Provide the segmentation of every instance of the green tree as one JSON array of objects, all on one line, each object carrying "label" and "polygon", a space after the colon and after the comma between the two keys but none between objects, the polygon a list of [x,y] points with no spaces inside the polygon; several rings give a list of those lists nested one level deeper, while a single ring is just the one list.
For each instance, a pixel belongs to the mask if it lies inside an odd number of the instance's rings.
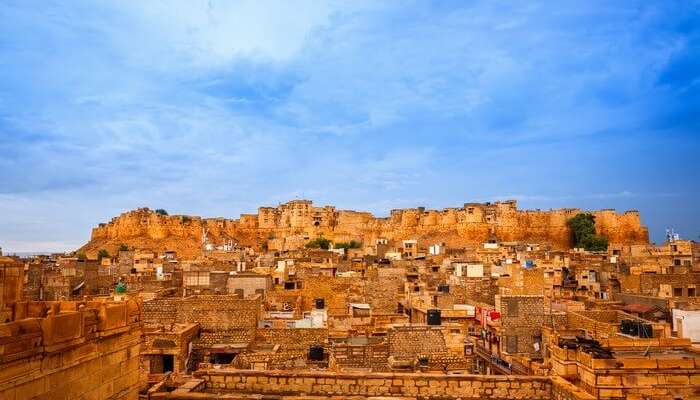
[{"label": "green tree", "polygon": [[572,231],[573,241],[576,247],[579,247],[589,251],[606,251],[608,246],[608,241],[606,237],[600,235],[596,235],[595,230],[595,216],[589,213],[580,213],[568,221],[568,224]]},{"label": "green tree", "polygon": [[599,235],[589,235],[584,238],[583,242],[583,246],[586,250],[593,251],[606,251],[608,247],[608,240],[606,237]]},{"label": "green tree", "polygon": [[100,261],[104,258],[109,258],[110,256],[107,250],[103,249],[100,249],[98,252],[97,257],[98,261]]},{"label": "green tree", "polygon": [[76,254],[77,259],[80,261],[85,261],[87,258],[85,254],[86,253],[80,252]]},{"label": "green tree", "polygon": [[128,251],[129,249],[129,247],[125,244],[120,244],[119,249],[119,251]]},{"label": "green tree", "polygon": [[160,215],[167,216],[168,214],[168,212],[164,209],[157,209],[156,208],[155,213]]},{"label": "green tree", "polygon": [[322,237],[318,238],[313,240],[307,243],[305,247],[307,248],[316,249],[320,248],[326,250],[330,249],[331,241]]},{"label": "green tree", "polygon": [[354,249],[361,248],[362,246],[362,242],[352,240],[349,242],[339,242],[334,244],[334,248],[341,249],[339,248],[346,249]]}]

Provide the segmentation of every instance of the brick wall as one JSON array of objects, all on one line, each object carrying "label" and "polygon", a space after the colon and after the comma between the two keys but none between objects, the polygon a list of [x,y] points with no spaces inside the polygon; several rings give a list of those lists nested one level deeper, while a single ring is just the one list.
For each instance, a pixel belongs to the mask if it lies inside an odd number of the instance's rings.
[{"label": "brick wall", "polygon": [[181,298],[156,298],[144,302],[143,305],[144,320],[146,323],[157,324],[171,324],[176,322],[177,316],[178,305],[181,301]]},{"label": "brick wall", "polygon": [[253,299],[240,299],[232,295],[203,295],[201,296],[193,296],[182,299],[181,303],[177,306],[177,322],[182,323],[199,323],[203,330],[229,329],[230,327],[243,328],[257,328],[261,302],[259,298]]},{"label": "brick wall", "polygon": [[498,296],[496,299],[496,307],[501,313],[501,326],[503,331],[504,339],[502,342],[502,349],[509,353],[536,353],[534,343],[541,334],[541,329],[545,322],[544,307],[544,300],[543,296],[526,295],[521,296],[517,295],[515,296]]},{"label": "brick wall", "polygon": [[326,344],[328,337],[328,329],[324,328],[304,328],[300,329],[290,328],[275,329],[269,328],[265,328],[256,330],[256,342],[260,343],[275,344],[279,344],[282,350],[297,350],[308,351],[310,344]]},{"label": "brick wall", "polygon": [[634,293],[651,296],[659,296],[659,289],[661,285],[669,285],[673,288],[683,288],[683,296],[687,296],[687,289],[688,285],[697,285],[700,280],[700,273],[689,273],[687,274],[653,274],[631,275],[622,275],[618,278],[620,282],[622,291],[629,293]]},{"label": "brick wall", "polygon": [[[364,296],[365,300],[371,307],[373,313],[396,313],[398,304],[403,294],[405,276],[398,273],[394,274],[385,273],[380,275],[373,279],[364,280]],[[399,270],[395,268],[387,268],[387,270]]]},{"label": "brick wall", "polygon": [[196,372],[194,376],[205,381],[205,390],[211,397],[193,393],[191,399],[212,398],[220,394],[231,392],[264,393],[268,395],[339,396],[409,396],[423,398],[458,399],[523,399],[542,400],[551,398],[551,382],[549,378],[528,376],[497,376],[391,373],[341,373],[313,371],[260,371],[238,370],[209,370]]},{"label": "brick wall", "polygon": [[464,289],[464,299],[462,299],[457,290],[451,290],[457,297],[456,301],[459,303],[468,303],[468,300],[489,304],[493,304],[494,297],[498,292],[498,286],[495,280],[491,279],[490,277],[484,278],[471,278],[463,277],[460,284]]},{"label": "brick wall", "polygon": [[244,329],[257,327],[261,303],[260,298],[250,299],[240,299],[233,295],[201,295],[184,298],[157,298],[144,302],[144,319],[146,323],[160,324],[183,323],[199,323],[203,330],[228,329],[232,327]]},{"label": "brick wall", "polygon": [[388,332],[387,339],[391,354],[396,356],[405,357],[425,356],[429,357],[447,353],[445,340],[441,329],[427,326],[408,326],[406,327],[395,327]]},{"label": "brick wall", "polygon": [[[322,276],[309,276],[303,280],[303,290],[299,291],[302,297],[302,305],[304,310],[313,309],[315,298],[324,298],[329,314],[343,314],[347,312],[349,302],[348,298],[354,286],[361,284],[361,280],[350,278],[333,278]],[[360,293],[360,290],[356,290],[355,293]]]},{"label": "brick wall", "polygon": [[141,327],[137,302],[128,303],[80,303],[81,310],[76,311],[78,304],[71,302],[51,303],[25,303],[24,315],[34,314],[33,308],[50,306],[50,314],[40,318],[27,318],[0,325],[0,332],[13,333],[9,336],[0,334],[0,399],[79,399],[134,400],[138,399],[139,367],[139,358],[141,342]]}]

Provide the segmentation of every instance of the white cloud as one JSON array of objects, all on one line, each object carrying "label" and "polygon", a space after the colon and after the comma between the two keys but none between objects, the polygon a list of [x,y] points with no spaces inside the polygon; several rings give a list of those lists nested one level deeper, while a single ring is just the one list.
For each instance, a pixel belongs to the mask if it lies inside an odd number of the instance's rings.
[{"label": "white cloud", "polygon": [[[308,1],[252,1],[189,0],[185,1],[153,1],[119,2],[118,11],[124,12],[141,35],[148,35],[139,39],[142,43],[134,43],[131,31],[119,36],[121,46],[130,54],[132,63],[158,66],[163,69],[198,68],[224,68],[238,59],[256,60],[262,62],[287,62],[298,53],[313,32],[328,23],[336,7],[326,2]],[[133,52],[141,46],[140,52]],[[144,41],[150,45],[144,47]]]}]

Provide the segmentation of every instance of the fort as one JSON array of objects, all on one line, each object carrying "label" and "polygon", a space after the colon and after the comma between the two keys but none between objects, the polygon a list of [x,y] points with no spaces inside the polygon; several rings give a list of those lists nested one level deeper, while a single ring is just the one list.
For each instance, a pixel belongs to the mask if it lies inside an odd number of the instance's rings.
[{"label": "fort", "polygon": [[[242,214],[239,219],[211,218],[177,215],[162,215],[146,208],[130,211],[94,228],[90,240],[80,251],[92,256],[100,249],[106,249],[113,255],[121,245],[150,249],[157,252],[170,250],[184,256],[197,256],[203,251],[205,242],[214,248],[230,242],[259,249],[282,250],[300,249],[311,239],[321,236],[337,242],[354,240],[367,244],[373,244],[379,239],[386,239],[389,245],[409,237],[416,239],[419,247],[435,243],[443,243],[448,246],[477,245],[489,240],[505,242],[513,241],[546,244],[555,249],[569,249],[572,244],[572,234],[566,222],[583,210],[573,208],[549,210],[518,210],[516,200],[501,201],[490,203],[465,203],[462,207],[432,210],[423,207],[391,210],[389,217],[379,218],[368,212],[339,210],[332,206],[315,207],[310,200],[294,200],[275,207],[260,207],[257,214]],[[607,237],[612,245],[648,244],[648,230],[641,224],[639,212],[633,210],[620,213],[608,209],[590,212],[595,216],[597,232]]]},{"label": "fort", "polygon": [[294,201],[233,220],[200,218],[144,209],[133,210],[93,229],[91,242],[75,252],[30,257],[0,256],[0,399],[194,400],[199,399],[378,399],[395,400],[536,399],[545,400],[700,399],[700,244],[671,235],[663,245],[650,244],[637,212],[593,211],[586,228],[608,239],[603,247],[574,246],[568,221],[583,212],[577,209],[520,211],[514,201],[474,204],[438,211],[419,208],[392,211],[388,218],[377,218],[368,213],[313,206],[310,201]]}]

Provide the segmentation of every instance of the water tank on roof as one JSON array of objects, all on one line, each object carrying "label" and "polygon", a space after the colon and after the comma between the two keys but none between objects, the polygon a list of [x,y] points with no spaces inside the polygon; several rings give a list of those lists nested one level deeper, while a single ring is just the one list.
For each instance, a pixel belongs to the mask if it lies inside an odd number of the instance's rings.
[{"label": "water tank on roof", "polygon": [[318,298],[316,299],[315,300],[315,308],[320,310],[325,308],[325,300],[322,298]]}]

